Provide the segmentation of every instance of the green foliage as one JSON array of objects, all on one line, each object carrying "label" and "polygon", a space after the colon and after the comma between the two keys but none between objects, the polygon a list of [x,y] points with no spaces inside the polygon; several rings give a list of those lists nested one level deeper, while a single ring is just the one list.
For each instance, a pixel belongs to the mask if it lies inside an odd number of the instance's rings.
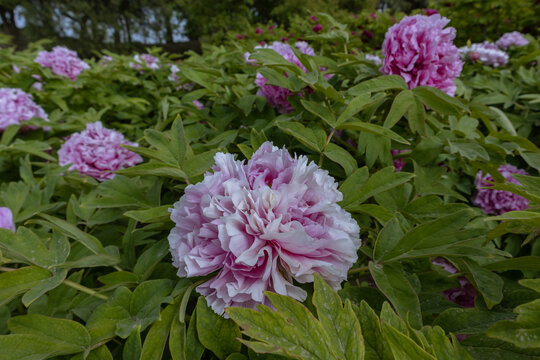
[{"label": "green foliage", "polygon": [[[313,35],[308,17],[290,23],[296,34],[304,34],[316,50],[316,57],[298,55],[307,72],[267,49],[253,50],[256,40],[276,40],[287,34],[283,27],[233,44],[205,45],[203,54],[189,53],[179,66],[178,80],[170,79],[171,56],[156,49],[148,50],[161,59],[161,69],[131,69],[131,57],[112,54],[113,61],[105,65],[89,60],[90,68],[74,81],[56,76],[33,61],[41,45],[35,44],[25,51],[1,49],[0,84],[29,92],[49,115],[50,123],[34,119],[27,122],[38,130],[12,125],[0,134],[0,205],[11,208],[18,231],[0,230],[0,341],[3,358],[144,359],[277,359],[287,357],[306,359],[524,359],[538,357],[538,277],[540,273],[540,193],[538,131],[540,82],[538,42],[533,39],[527,48],[513,50],[510,65],[495,69],[466,64],[455,98],[429,86],[409,89],[401,77],[380,75],[376,66],[349,51],[357,46],[368,51],[392,23],[391,15],[385,12],[372,19],[367,12],[343,22],[344,14],[316,14],[325,30]],[[173,225],[169,210],[190,184],[198,183],[213,166],[216,152],[233,153],[239,161],[248,159],[266,140],[315,162],[335,179],[344,198],[339,204],[359,223],[361,243],[357,261],[338,294],[316,274],[313,284],[299,284],[308,294],[305,304],[271,292],[259,310],[228,308],[229,320],[215,314],[195,289],[209,278],[180,279],[171,261],[167,237]],[[101,182],[58,165],[57,152],[66,137],[97,120],[140,145],[127,148],[143,156],[143,163],[117,172],[114,179]],[[513,192],[529,199],[529,209],[487,217],[474,203],[474,180],[479,171],[493,175],[495,189]],[[281,115],[258,94],[254,81],[256,72],[299,95],[288,97],[295,111]],[[473,308],[463,308],[443,296],[454,290],[461,290],[464,282],[476,295]],[[519,184],[506,182],[496,169],[507,162],[527,170],[532,175],[514,175]],[[374,40],[364,41],[349,32],[359,26],[374,30]],[[454,275],[431,262],[442,257],[456,269]],[[209,17],[198,19],[202,28],[217,26]],[[242,55],[247,50],[258,65],[245,63]],[[42,77],[43,91],[36,91],[34,74]],[[231,9],[231,19],[238,19],[245,9]],[[405,161],[404,169],[396,171],[393,160]],[[471,335],[460,344],[454,335]],[[196,99],[205,105],[201,110],[192,103]],[[280,2],[284,9],[297,3]],[[14,64],[22,68],[18,74],[11,69]],[[203,8],[206,2],[190,5]],[[393,156],[395,149],[406,151]]]}]

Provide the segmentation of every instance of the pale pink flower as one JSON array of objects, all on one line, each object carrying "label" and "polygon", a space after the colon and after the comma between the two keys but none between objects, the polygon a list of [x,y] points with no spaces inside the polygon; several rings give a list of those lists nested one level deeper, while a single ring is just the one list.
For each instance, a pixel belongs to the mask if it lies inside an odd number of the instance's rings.
[{"label": "pale pink flower", "polygon": [[0,228],[4,228],[13,231],[11,232],[15,232],[16,230],[15,224],[13,220],[13,215],[11,211],[8,207],[0,207]]},{"label": "pale pink flower", "polygon": [[101,181],[111,179],[115,176],[114,171],[134,166],[142,161],[142,158],[137,154],[121,146],[123,145],[138,146],[138,144],[127,141],[120,132],[102,127],[101,122],[87,124],[86,129],[79,133],[75,133],[66,138],[65,142],[58,151],[59,162],[60,166],[70,165],[69,171],[77,170],[79,173],[91,176]]},{"label": "pale pink flower", "polygon": [[155,70],[159,69],[161,67],[159,59],[150,54],[141,54],[143,55],[136,54],[133,58],[135,62],[130,62],[129,65],[132,68],[137,69],[141,69],[144,67],[146,67],[150,69]]},{"label": "pale pink flower", "polygon": [[512,32],[506,33],[499,38],[496,42],[496,44],[499,48],[503,49],[507,49],[513,46],[518,47],[524,46],[529,44],[529,41],[520,33],[516,31]]},{"label": "pale pink flower", "polygon": [[387,75],[395,74],[402,76],[410,88],[421,86],[430,86],[438,88],[450,95],[454,95],[456,88],[454,81],[461,73],[463,63],[459,57],[459,52],[453,41],[456,32],[453,27],[443,28],[451,21],[437,14],[429,16],[416,15],[404,17],[399,23],[390,27],[385,36],[382,50],[384,60],[381,72]]},{"label": "pale pink flower", "polygon": [[83,61],[78,57],[76,52],[60,46],[55,46],[51,52],[44,51],[40,51],[34,61],[45,67],[50,68],[53,74],[67,77],[72,81],[76,80],[82,71],[90,68],[88,64]]},{"label": "pale pink flower", "polygon": [[470,46],[471,47],[465,46],[458,49],[462,58],[470,60],[472,62],[479,62],[487,66],[498,67],[504,65],[508,62],[509,58],[507,53],[499,49],[493,44],[486,41],[482,43],[475,43]]},{"label": "pale pink flower", "polygon": [[204,107],[204,106],[201,102],[197,100],[193,100],[193,104],[198,110],[202,110]]},{"label": "pale pink flower", "polygon": [[169,80],[175,82],[176,82],[179,80],[179,76],[176,74],[181,71],[180,70],[176,64],[171,64],[173,65],[170,65],[171,74],[168,77]]},{"label": "pale pink flower", "polygon": [[22,122],[29,120],[35,117],[47,121],[49,120],[47,115],[43,109],[33,101],[33,96],[19,89],[7,88],[0,88],[0,131],[4,130],[9,126],[19,124]]},{"label": "pale pink flower", "polygon": [[176,224],[168,237],[174,264],[180,277],[204,276],[217,271],[217,276],[197,287],[197,291],[206,297],[208,303],[216,313],[223,314],[226,307],[233,306],[253,308],[258,304],[269,304],[263,291],[271,291],[303,301],[307,293],[293,282],[311,282],[316,271],[335,289],[339,289],[341,282],[347,278],[347,271],[357,258],[357,251],[360,245],[359,228],[355,220],[337,204],[343,198],[333,178],[304,156],[291,157],[287,150],[275,147],[269,142],[265,142],[247,163],[235,160],[232,154],[217,153],[215,157],[216,164],[213,168],[213,173],[207,173],[201,182],[187,186],[184,194],[171,210],[171,218]]},{"label": "pale pink flower", "polygon": [[382,61],[380,57],[378,55],[370,54],[366,54],[365,57],[365,59],[375,64],[376,65],[382,65]]},{"label": "pale pink flower", "polygon": [[[461,276],[458,279],[459,283],[459,287],[452,288],[447,290],[443,291],[443,295],[449,300],[465,308],[469,308],[474,307],[474,302],[476,294],[476,291],[472,284],[465,277]],[[443,269],[451,274],[456,274],[458,271],[449,261],[443,258],[436,258],[432,260],[433,265],[441,266]]]},{"label": "pale pink flower", "polygon": [[[473,201],[474,204],[480,206],[485,214],[502,214],[509,211],[524,210],[529,207],[529,202],[527,199],[508,191],[485,188],[480,187],[490,187],[493,185],[487,182],[488,181],[494,182],[490,174],[484,176],[480,170],[476,177],[475,184],[477,188],[477,193]],[[520,184],[516,179],[511,176],[513,174],[530,175],[524,170],[520,169],[508,164],[498,167],[498,171],[505,179],[507,183]]]}]

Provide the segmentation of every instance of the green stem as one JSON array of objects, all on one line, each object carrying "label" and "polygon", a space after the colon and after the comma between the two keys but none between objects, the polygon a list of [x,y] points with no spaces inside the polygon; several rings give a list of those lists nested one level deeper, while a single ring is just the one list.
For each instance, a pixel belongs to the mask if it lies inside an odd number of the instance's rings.
[{"label": "green stem", "polygon": [[362,267],[354,268],[349,270],[348,273],[348,275],[351,275],[367,271],[369,270],[369,268],[368,266],[364,266]]},{"label": "green stem", "polygon": [[66,285],[85,293],[103,300],[108,300],[108,297],[104,295],[100,294],[96,291],[87,287],[67,279],[66,279],[62,282]]}]

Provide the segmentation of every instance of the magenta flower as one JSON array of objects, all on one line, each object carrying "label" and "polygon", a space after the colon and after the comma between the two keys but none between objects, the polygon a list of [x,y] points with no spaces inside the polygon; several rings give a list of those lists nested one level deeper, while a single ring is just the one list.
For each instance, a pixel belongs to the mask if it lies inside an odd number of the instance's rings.
[{"label": "magenta flower", "polygon": [[102,181],[115,177],[114,171],[134,166],[136,164],[141,162],[142,158],[137,154],[121,146],[122,145],[138,146],[138,144],[127,141],[122,134],[114,130],[104,128],[100,122],[87,124],[86,129],[79,133],[75,133],[66,138],[65,142],[58,151],[59,162],[60,166],[70,165],[69,171],[77,170],[81,174],[88,175]]},{"label": "magenta flower", "polygon": [[[509,211],[524,210],[528,208],[528,200],[518,195],[507,191],[480,187],[490,187],[493,185],[486,181],[493,181],[493,178],[489,174],[482,177],[482,173],[480,170],[476,177],[475,184],[477,188],[477,193],[473,201],[474,204],[480,206],[485,214],[502,214]],[[507,182],[520,185],[521,184],[510,175],[514,174],[529,175],[525,170],[519,169],[511,165],[508,164],[499,166],[498,171],[504,177]]]},{"label": "magenta flower", "polygon": [[76,80],[80,73],[85,70],[90,68],[88,64],[83,61],[78,57],[76,52],[60,46],[55,46],[51,52],[44,51],[40,51],[34,61],[40,64],[41,66],[50,68],[53,74],[67,77],[72,81]]},{"label": "magenta flower", "polygon": [[0,207],[0,228],[4,228],[13,231],[11,232],[15,232],[16,230],[15,224],[13,220],[13,215],[11,211],[8,207]]},{"label": "magenta flower", "polygon": [[373,20],[377,19],[377,15],[374,13],[370,13],[369,15]]},{"label": "magenta flower", "polygon": [[181,71],[180,70],[176,64],[171,64],[170,67],[171,73],[168,77],[168,80],[175,82],[177,82],[179,79],[178,75],[176,74]]},{"label": "magenta flower", "polygon": [[112,57],[107,55],[103,55],[99,63],[99,65],[104,66],[113,61],[113,59]]},{"label": "magenta flower", "polygon": [[368,39],[373,39],[374,35],[371,31],[365,30],[363,30],[361,36],[362,36]]},{"label": "magenta flower", "polygon": [[[460,275],[459,279],[459,287],[454,288],[443,291],[443,295],[449,300],[465,308],[469,308],[474,307],[474,300],[476,295],[476,291],[470,282],[464,277]],[[443,258],[436,258],[432,260],[433,264],[443,267],[443,269],[451,274],[454,274],[458,272],[456,268],[447,260]]]},{"label": "magenta flower", "polygon": [[359,228],[355,220],[337,204],[343,198],[333,178],[304,156],[291,157],[287,150],[275,147],[269,142],[265,142],[247,163],[235,160],[232,154],[217,153],[215,157],[216,164],[213,168],[213,173],[207,173],[202,182],[187,187],[184,194],[171,210],[171,218],[176,224],[168,237],[174,264],[180,277],[204,276],[217,271],[216,276],[196,288],[215,312],[221,315],[228,306],[254,308],[258,304],[269,305],[263,291],[271,291],[301,300],[305,300],[307,293],[293,282],[303,283],[311,282],[316,271],[335,289],[339,289],[341,281],[346,279],[348,270],[357,259],[357,251],[360,245]]},{"label": "magenta flower", "polygon": [[460,54],[462,58],[470,60],[472,62],[479,62],[484,65],[488,66],[497,67],[505,65],[508,61],[509,57],[507,53],[499,49],[493,44],[486,41],[482,43],[473,43],[470,47],[466,46],[459,48]]},{"label": "magenta flower", "polygon": [[[395,168],[396,172],[400,172],[404,167],[406,164],[406,163],[403,159],[399,158],[397,158],[393,160],[393,164]],[[392,155],[397,155],[401,153],[408,151],[406,150],[398,150],[392,149],[391,152]]]},{"label": "magenta flower", "polygon": [[47,121],[49,120],[47,115],[43,109],[33,101],[33,96],[19,89],[5,88],[0,88],[0,131],[4,130],[9,126],[18,124],[36,117]]},{"label": "magenta flower", "polygon": [[143,55],[136,54],[133,58],[135,62],[130,62],[129,65],[132,68],[137,69],[141,69],[144,67],[146,67],[150,69],[155,70],[159,69],[161,67],[160,62],[160,60],[152,55],[148,54],[141,54]]},{"label": "magenta flower", "polygon": [[263,32],[264,31],[260,28],[256,28],[255,30],[255,34],[262,34]]},{"label": "magenta flower", "polygon": [[529,41],[520,33],[516,31],[513,32],[507,33],[506,33],[499,38],[496,42],[496,44],[499,48],[503,49],[507,49],[513,46],[519,47],[524,46],[529,44]]},{"label": "magenta flower", "polygon": [[312,29],[313,31],[317,33],[323,30],[323,28],[321,24],[317,24],[313,26]]},{"label": "magenta flower", "polygon": [[309,16],[309,19],[313,22],[318,22],[318,18],[315,16]]},{"label": "magenta flower", "polygon": [[436,14],[429,17],[418,15],[404,17],[399,23],[390,27],[385,36],[382,51],[385,58],[381,70],[385,75],[395,74],[400,75],[407,83],[410,88],[421,86],[431,86],[436,87],[450,95],[454,95],[456,88],[453,80],[460,75],[463,64],[459,57],[459,51],[452,41],[455,37],[455,31],[454,27],[444,28],[450,20]]},{"label": "magenta flower", "polygon": [[243,35],[239,34],[236,34],[236,38],[239,40],[242,40],[243,39]]},{"label": "magenta flower", "polygon": [[438,10],[430,8],[426,8],[421,11],[424,13],[425,13],[425,15],[429,16],[437,14],[439,14]]},{"label": "magenta flower", "polygon": [[[267,79],[258,72],[256,75],[255,83],[259,88],[258,95],[265,96],[269,105],[277,109],[281,113],[287,113],[295,110],[288,100],[288,97],[295,94],[287,88],[267,84]],[[300,67],[302,70],[307,71],[304,65],[300,61],[294,53],[289,44],[275,41],[271,46],[266,45],[262,48],[269,48],[275,51],[282,56],[288,61]],[[314,50],[305,42],[299,40],[295,45],[301,53],[313,56],[315,55]],[[255,61],[249,60],[249,53],[245,53],[244,57],[247,62],[253,63]]]}]

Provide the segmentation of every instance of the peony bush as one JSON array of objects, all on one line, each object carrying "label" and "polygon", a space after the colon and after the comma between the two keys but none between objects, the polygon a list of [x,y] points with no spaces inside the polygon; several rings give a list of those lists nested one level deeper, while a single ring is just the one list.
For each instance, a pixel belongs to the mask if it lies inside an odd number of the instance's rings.
[{"label": "peony bush", "polygon": [[486,50],[502,52],[507,60],[494,63],[471,50],[475,45],[462,40],[461,19],[440,16],[449,10],[429,8],[404,18],[385,12],[354,14],[314,14],[291,23],[289,28],[260,24],[219,45],[204,44],[202,54],[190,53],[181,58],[151,48],[143,55],[104,53],[93,59],[78,59],[71,50],[55,47],[51,53],[34,43],[28,50],[0,49],[0,340],[0,359],[397,359],[533,359],[540,356],[537,329],[538,276],[540,272],[538,147],[540,63],[539,41],[528,33],[524,45],[514,36],[506,43],[487,38],[478,39]]}]

